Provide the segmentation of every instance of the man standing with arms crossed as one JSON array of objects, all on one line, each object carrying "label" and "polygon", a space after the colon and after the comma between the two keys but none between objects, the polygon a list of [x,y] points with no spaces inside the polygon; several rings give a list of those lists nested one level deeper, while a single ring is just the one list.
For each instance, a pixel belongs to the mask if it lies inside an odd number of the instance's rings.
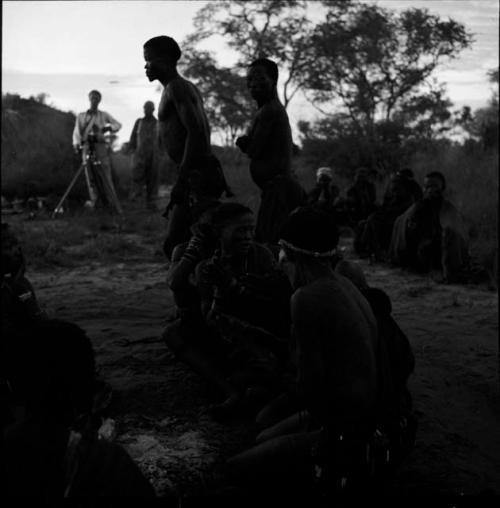
[{"label": "man standing with arms crossed", "polygon": [[181,51],[176,41],[169,36],[157,36],[144,43],[144,54],[146,75],[150,81],[158,80],[164,87],[158,110],[159,142],[178,167],[178,178],[171,191],[170,202],[165,213],[165,217],[170,213],[164,245],[164,251],[169,259],[173,249],[176,245],[190,239],[191,209],[192,204],[220,198],[223,191],[230,193],[219,162],[212,152],[210,141],[210,129],[200,93],[196,87],[178,74],[176,66],[181,55]]},{"label": "man standing with arms crossed", "polygon": [[88,204],[91,208],[95,207],[98,199],[121,215],[123,213],[113,182],[111,164],[109,156],[109,148],[104,133],[109,132],[115,133],[120,130],[121,124],[108,113],[97,108],[103,97],[100,92],[92,89],[89,93],[90,109],[77,115],[73,135],[73,147],[77,153],[82,152],[82,162],[84,165],[92,143],[94,147],[96,157],[100,164],[99,171],[89,175],[86,166],[85,171],[90,197]]},{"label": "man standing with arms crossed", "polygon": [[134,152],[133,159],[133,180],[131,194],[131,199],[133,200],[142,194],[144,183],[146,187],[146,202],[147,208],[156,211],[156,203],[158,191],[158,182],[159,174],[157,146],[158,142],[157,135],[157,120],[153,113],[155,108],[154,103],[147,100],[144,104],[144,117],[136,120],[131,135],[129,143],[129,149]]}]

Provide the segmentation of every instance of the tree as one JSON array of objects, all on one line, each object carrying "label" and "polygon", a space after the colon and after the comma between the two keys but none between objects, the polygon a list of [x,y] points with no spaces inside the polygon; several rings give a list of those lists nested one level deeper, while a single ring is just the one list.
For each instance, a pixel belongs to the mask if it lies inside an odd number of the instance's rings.
[{"label": "tree", "polygon": [[255,58],[266,57],[274,60],[278,65],[282,79],[280,89],[285,109],[303,85],[303,74],[306,56],[309,51],[308,38],[310,23],[306,15],[307,2],[296,0],[277,0],[259,1],[225,0],[210,2],[197,13],[194,20],[195,31],[186,41],[193,47],[215,35],[223,37],[229,48],[234,49],[238,56],[237,67],[242,72]]},{"label": "tree", "polygon": [[216,131],[223,133],[225,145],[233,144],[236,137],[247,125],[248,119],[251,115],[253,107],[251,99],[246,90],[246,80],[232,69],[218,66],[213,56],[207,51],[199,51],[184,44],[183,61],[181,68],[182,73],[198,87],[204,99],[205,106],[211,127]]},{"label": "tree", "polygon": [[486,107],[476,110],[472,115],[469,108],[469,115],[464,120],[463,125],[465,129],[475,140],[479,142],[482,148],[487,150],[493,148],[498,148],[498,142],[499,128],[498,123],[499,105],[498,94],[499,74],[498,69],[491,69],[487,74],[490,82],[494,87],[492,95]]},{"label": "tree", "polygon": [[336,101],[347,111],[361,133],[369,136],[373,134],[374,125],[377,119],[388,121],[410,94],[415,93],[425,82],[443,59],[456,57],[461,50],[470,46],[473,38],[462,25],[450,19],[445,21],[423,9],[408,9],[399,14],[375,5],[355,2],[325,1],[326,13],[325,21],[315,26],[308,45],[314,50],[308,54],[309,60],[305,66],[307,77],[305,84],[311,91],[312,100],[321,103]]}]

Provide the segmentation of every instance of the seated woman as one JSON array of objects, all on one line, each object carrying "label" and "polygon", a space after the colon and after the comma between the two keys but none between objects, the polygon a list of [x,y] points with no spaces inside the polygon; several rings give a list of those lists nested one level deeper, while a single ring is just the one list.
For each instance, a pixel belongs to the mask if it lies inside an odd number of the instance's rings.
[{"label": "seated woman", "polygon": [[[271,387],[280,382],[279,365],[287,359],[289,324],[289,300],[291,288],[284,274],[278,270],[272,254],[267,248],[253,241],[255,223],[251,209],[237,203],[224,203],[212,212],[212,224],[217,240],[217,246],[213,256],[202,261],[197,267],[197,286],[200,293],[202,312],[211,328],[224,343],[227,354],[225,358],[226,371],[232,384],[241,395],[256,386]],[[231,406],[236,399],[230,395],[225,406],[219,408],[222,413]]]}]

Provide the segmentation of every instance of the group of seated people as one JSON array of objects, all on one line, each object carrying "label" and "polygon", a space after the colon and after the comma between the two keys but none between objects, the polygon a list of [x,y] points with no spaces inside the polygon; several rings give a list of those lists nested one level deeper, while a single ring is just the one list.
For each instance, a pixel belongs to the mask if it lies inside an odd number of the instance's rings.
[{"label": "group of seated people", "polygon": [[444,175],[436,170],[425,175],[422,189],[414,177],[412,170],[407,168],[397,171],[390,176],[381,204],[376,203],[375,172],[362,168],[357,169],[354,184],[347,190],[345,198],[340,197],[330,168],[320,168],[317,173],[317,184],[310,194],[310,202],[319,204],[335,216],[340,224],[350,227],[354,232],[354,247],[358,255],[380,261],[387,261],[394,265],[421,273],[438,272],[438,280],[445,282],[462,282],[466,279],[470,261],[466,231],[462,217],[453,204],[444,197],[446,182]]},{"label": "group of seated people", "polygon": [[[290,214],[281,231],[279,244],[273,250],[254,241],[255,218],[251,210],[238,202],[197,201],[192,209],[191,237],[173,250],[167,277],[177,308],[177,317],[164,331],[163,339],[173,353],[214,388],[215,398],[209,408],[211,416],[222,424],[253,421],[257,429],[255,445],[227,459],[219,474],[240,492],[314,492],[327,496],[381,485],[376,478],[397,466],[414,445],[416,423],[407,381],[415,366],[410,343],[391,315],[391,301],[384,291],[369,286],[359,266],[338,256],[338,220],[318,203],[299,207]],[[104,383],[96,375],[93,348],[84,331],[74,324],[51,319],[41,313],[32,288],[25,276],[22,252],[7,227],[2,226],[2,315],[7,317],[3,330],[6,414],[4,433],[10,465],[8,473],[9,493],[51,496],[154,495],[154,490],[122,447],[99,438]],[[11,239],[4,252],[4,237]],[[30,488],[22,490],[28,477]]]},{"label": "group of seated people", "polygon": [[[318,488],[328,492],[356,489],[374,477],[374,472],[392,466],[411,448],[416,428],[407,381],[415,365],[409,341],[392,317],[390,299],[382,290],[369,287],[359,266],[338,257],[338,222],[321,204],[310,204],[293,210],[282,229],[278,249],[271,249],[252,240],[256,221],[251,210],[240,203],[211,201],[195,205],[191,239],[174,249],[167,278],[177,306],[177,318],[166,328],[163,337],[172,352],[217,390],[217,399],[210,407],[211,416],[220,423],[239,422],[252,418],[259,431],[253,447],[229,458],[221,469],[221,476],[243,489],[248,488],[290,492],[290,482],[298,489]],[[390,466],[386,461],[391,448]],[[278,259],[271,253],[279,251]]]}]

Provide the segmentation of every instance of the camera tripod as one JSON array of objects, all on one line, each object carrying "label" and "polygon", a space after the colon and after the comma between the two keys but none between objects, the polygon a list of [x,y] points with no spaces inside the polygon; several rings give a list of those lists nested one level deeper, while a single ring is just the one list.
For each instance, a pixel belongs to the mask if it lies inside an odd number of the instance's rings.
[{"label": "camera tripod", "polygon": [[95,203],[96,199],[96,196],[90,182],[90,174],[94,171],[98,170],[101,163],[97,158],[95,151],[94,143],[89,142],[88,146],[89,146],[85,159],[81,164],[60,200],[52,213],[52,219],[59,213],[62,213],[62,206],[64,202],[74,186],[82,172],[84,173],[89,194],[90,200]]},{"label": "camera tripod", "polygon": [[85,156],[85,159],[77,171],[74,176],[52,214],[53,219],[58,213],[62,213],[62,205],[82,172],[84,173],[91,203],[96,203],[98,197],[101,199],[105,206],[109,206],[119,214],[123,213],[113,185],[110,177],[106,175],[101,167],[101,162],[97,156],[95,142],[89,135],[87,152]]}]

